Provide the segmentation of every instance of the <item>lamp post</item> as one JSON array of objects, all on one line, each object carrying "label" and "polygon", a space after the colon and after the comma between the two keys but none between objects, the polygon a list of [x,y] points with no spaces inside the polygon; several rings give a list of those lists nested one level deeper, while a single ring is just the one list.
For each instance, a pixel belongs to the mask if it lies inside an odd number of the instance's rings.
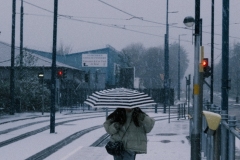
[{"label": "lamp post", "polygon": [[51,99],[50,120],[50,133],[55,133],[55,112],[56,96],[56,55],[57,37],[57,22],[58,4],[58,0],[54,0],[54,14],[53,31],[53,46],[52,61],[52,65],[51,82]]},{"label": "lamp post", "polygon": [[164,73],[164,92],[165,92],[164,96],[165,94],[164,99],[164,111],[162,112],[166,113],[166,108],[168,104],[168,98],[169,100],[168,95],[169,97],[168,92],[169,94],[168,90],[168,86],[169,74],[169,58],[168,43],[168,0],[167,1],[166,17],[166,27],[165,42],[165,46],[164,61],[165,59],[164,71],[165,75]]},{"label": "lamp post", "polygon": [[178,11],[168,12],[168,0],[167,0],[166,11],[166,27],[165,42],[165,46],[164,59],[165,63],[164,68],[164,93],[165,91],[164,96],[164,111],[162,112],[166,113],[166,108],[168,104],[169,106],[169,85],[170,87],[169,80],[169,30],[168,17],[168,13],[178,13]]},{"label": "lamp post", "polygon": [[181,51],[180,46],[180,36],[183,36],[187,34],[182,34],[180,35],[179,36],[179,43],[178,56],[178,99],[180,102],[180,49]]},{"label": "lamp post", "polygon": [[16,11],[16,0],[12,0],[12,28],[11,32],[12,30],[11,43],[11,60],[10,77],[10,98],[11,96],[10,103],[10,115],[14,115],[15,111],[14,101],[15,99],[15,71],[14,67],[15,53],[15,27]]},{"label": "lamp post", "polygon": [[193,116],[192,114],[193,120],[193,127],[191,133],[191,160],[201,160],[201,151],[200,142],[202,121],[202,117],[201,110],[202,112],[202,107],[203,106],[199,105],[200,99],[200,78],[199,73],[200,45],[200,0],[195,0],[195,20],[194,19],[193,17],[186,17],[184,20],[184,24],[189,27],[193,25],[195,21],[195,36],[194,48],[195,46],[194,53],[194,67],[193,96]]},{"label": "lamp post", "polygon": [[20,20],[20,65],[22,68],[23,64],[23,14],[24,16],[23,10],[24,12],[23,5],[23,0],[21,0],[21,6],[20,11],[21,9]]}]

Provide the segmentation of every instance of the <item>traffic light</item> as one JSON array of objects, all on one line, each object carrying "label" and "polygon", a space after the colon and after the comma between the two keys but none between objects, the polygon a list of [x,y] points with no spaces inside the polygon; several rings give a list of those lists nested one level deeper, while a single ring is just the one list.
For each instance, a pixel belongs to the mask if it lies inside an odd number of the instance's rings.
[{"label": "traffic light", "polygon": [[57,72],[57,78],[59,79],[63,78],[63,70],[62,69],[58,69]]},{"label": "traffic light", "polygon": [[62,68],[61,68],[57,70],[57,77],[58,79],[62,79],[67,78],[67,70]]},{"label": "traffic light", "polygon": [[203,58],[202,64],[203,68],[203,74],[204,78],[205,78],[209,77],[212,73],[211,72],[211,68],[208,64],[208,58]]},{"label": "traffic light", "polygon": [[63,69],[63,78],[67,78],[67,69]]}]

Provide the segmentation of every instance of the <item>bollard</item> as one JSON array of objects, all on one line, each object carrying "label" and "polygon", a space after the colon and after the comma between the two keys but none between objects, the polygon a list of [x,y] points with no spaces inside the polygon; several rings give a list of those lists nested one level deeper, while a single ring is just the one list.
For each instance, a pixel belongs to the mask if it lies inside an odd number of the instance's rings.
[{"label": "bollard", "polygon": [[228,116],[228,115],[226,110],[222,110],[221,115],[222,118],[221,123],[221,160],[228,160],[228,146],[225,144],[228,144],[228,139],[227,134],[228,136],[228,131],[223,124],[223,122],[227,122]]},{"label": "bollard", "polygon": [[229,130],[229,160],[235,160],[235,136],[231,131],[231,129],[235,129],[236,125],[236,116],[228,116]]},{"label": "bollard", "polygon": [[155,106],[155,113],[157,113],[157,109],[158,105],[157,103]]}]

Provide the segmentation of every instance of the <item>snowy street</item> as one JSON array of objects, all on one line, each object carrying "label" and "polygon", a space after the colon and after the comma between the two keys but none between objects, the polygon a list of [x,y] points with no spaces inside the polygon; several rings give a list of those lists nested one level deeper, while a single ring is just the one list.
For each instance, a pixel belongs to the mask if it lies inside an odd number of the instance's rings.
[{"label": "snowy street", "polygon": [[[103,144],[98,147],[90,146],[106,133],[102,125],[105,120],[105,112],[96,112],[94,113],[70,114],[65,115],[65,113],[56,113],[55,134],[50,134],[49,125],[49,115],[40,116],[40,113],[27,113],[17,114],[13,117],[9,116],[1,117],[0,144],[0,148],[1,159],[8,160],[37,159],[33,156],[38,156],[42,154],[39,159],[50,159],[48,160],[63,159],[69,160],[76,159],[87,159],[91,160],[96,159],[102,160],[104,159],[109,160],[113,159],[112,156],[108,155]],[[183,119],[177,120],[176,114],[172,114],[171,117],[176,117],[168,124],[168,114],[148,112],[150,113],[147,113],[157,121],[153,129],[148,135],[148,154],[137,155],[137,159],[145,160],[147,159],[156,160],[160,157],[165,159],[174,160],[182,157],[181,159],[190,159],[190,145],[186,137],[189,133],[188,120]],[[86,129],[93,127],[90,132]],[[46,148],[49,153],[43,152]],[[18,121],[13,119],[23,119]],[[29,119],[22,120],[27,117]]]}]

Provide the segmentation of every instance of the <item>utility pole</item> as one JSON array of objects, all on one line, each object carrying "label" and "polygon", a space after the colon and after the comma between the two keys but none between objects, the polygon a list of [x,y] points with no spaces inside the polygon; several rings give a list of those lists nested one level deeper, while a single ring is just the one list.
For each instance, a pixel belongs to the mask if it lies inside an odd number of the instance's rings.
[{"label": "utility pole", "polygon": [[194,48],[195,46],[194,57],[194,85],[193,83],[194,90],[193,97],[194,95],[193,102],[193,108],[194,106],[193,113],[193,126],[191,136],[191,160],[201,160],[201,152],[200,141],[202,116],[201,111],[202,111],[202,107],[199,105],[199,101],[200,95],[199,97],[200,92],[199,75],[199,68],[200,40],[200,0],[195,0],[195,42]]},{"label": "utility pole", "polygon": [[[185,35],[187,34],[182,34],[180,35],[179,36],[179,42],[178,57],[178,99],[180,102],[180,93],[181,89],[180,76],[180,58],[181,50],[180,41],[180,37]],[[186,91],[187,93],[187,90]]]},{"label": "utility pole", "polygon": [[178,56],[178,99],[180,102],[180,34],[179,36],[179,43]]},{"label": "utility pole", "polygon": [[11,60],[10,77],[10,99],[11,97],[10,106],[10,115],[14,115],[15,111],[15,82],[14,83],[15,79],[14,65],[15,55],[15,23],[16,7],[16,0],[13,0],[12,3],[12,31],[11,48]]},{"label": "utility pole", "polygon": [[164,90],[165,94],[164,99],[164,111],[162,112],[166,113],[166,109],[169,102],[169,90],[168,86],[169,80],[169,44],[168,46],[169,41],[168,39],[169,35],[167,34],[169,34],[168,23],[168,0],[167,0],[166,17],[166,26],[165,43],[165,52],[164,57],[165,61],[164,72],[165,73],[164,76]]},{"label": "utility pole", "polygon": [[21,9],[20,18],[20,67],[24,66],[23,65],[23,13],[24,9],[23,8],[23,0],[21,0],[21,6],[20,11]]},{"label": "utility pole", "polygon": [[50,133],[55,133],[55,114],[56,96],[56,55],[57,37],[57,23],[58,5],[58,0],[54,0],[54,13],[53,30],[53,45],[52,62],[52,67],[51,84],[51,101],[50,118]]},{"label": "utility pole", "polygon": [[211,23],[211,74],[212,72],[211,77],[211,83],[210,87],[211,85],[210,92],[210,103],[213,104],[213,89],[214,73],[214,0],[212,0],[212,9],[211,18],[212,16],[211,20],[212,18]]},{"label": "utility pole", "polygon": [[[222,15],[222,81],[221,94],[222,100],[221,105],[222,113],[226,113],[224,114],[228,115],[228,102],[229,78],[229,0],[223,0]],[[228,141],[229,134],[228,132],[224,132],[224,128],[225,127],[221,126],[221,134],[226,134],[225,139],[224,136],[221,136],[221,145],[229,146]],[[221,146],[221,159],[224,160],[228,160],[229,156],[228,149],[226,150],[225,151],[223,146]],[[227,119],[224,121],[228,121]]]}]

